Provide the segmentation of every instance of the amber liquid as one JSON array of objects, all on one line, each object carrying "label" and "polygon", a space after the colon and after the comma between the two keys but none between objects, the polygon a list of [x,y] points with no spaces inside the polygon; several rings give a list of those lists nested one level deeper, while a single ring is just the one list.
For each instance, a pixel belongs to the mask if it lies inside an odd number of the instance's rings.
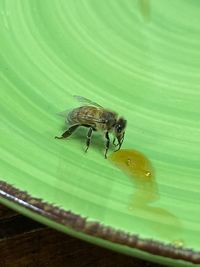
[{"label": "amber liquid", "polygon": [[136,190],[134,194],[133,199],[134,206],[139,206],[147,204],[159,198],[156,184],[154,171],[151,163],[143,154],[135,150],[122,149],[116,152],[115,152],[109,156],[109,160],[111,160],[114,164],[131,177],[135,185]]},{"label": "amber liquid", "polygon": [[155,171],[149,159],[145,155],[138,151],[131,149],[122,149],[118,151],[111,154],[108,158],[111,161],[119,168],[126,173],[130,177],[133,184],[134,191],[130,199],[128,208],[132,213],[137,209],[144,210],[147,214],[152,216],[152,218],[159,217],[158,221],[163,223],[152,223],[152,227],[160,236],[169,238],[173,241],[175,236],[179,237],[181,226],[180,222],[175,215],[162,208],[154,207],[152,206],[153,202],[154,202],[160,198],[158,188],[155,177]]},{"label": "amber liquid", "polygon": [[150,21],[151,11],[151,1],[149,0],[138,0],[138,4],[140,13],[143,18],[146,22]]}]

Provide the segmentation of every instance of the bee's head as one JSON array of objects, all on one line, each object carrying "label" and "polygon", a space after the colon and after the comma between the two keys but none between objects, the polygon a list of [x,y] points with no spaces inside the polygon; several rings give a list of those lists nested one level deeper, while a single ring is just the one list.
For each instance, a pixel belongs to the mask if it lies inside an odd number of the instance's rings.
[{"label": "bee's head", "polygon": [[116,137],[120,145],[121,143],[122,145],[124,135],[127,122],[124,118],[119,118],[116,123],[114,127],[114,134]]}]

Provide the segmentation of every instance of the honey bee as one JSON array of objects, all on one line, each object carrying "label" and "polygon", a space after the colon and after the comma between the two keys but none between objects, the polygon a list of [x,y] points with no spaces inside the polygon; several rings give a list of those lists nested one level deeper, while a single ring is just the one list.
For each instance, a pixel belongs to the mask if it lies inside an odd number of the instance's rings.
[{"label": "honey bee", "polygon": [[[87,135],[85,153],[89,148],[93,131],[99,131],[103,132],[106,140],[105,147],[105,151],[104,155],[107,159],[107,154],[110,144],[110,140],[109,133],[113,132],[114,137],[113,140],[113,144],[116,148],[115,152],[121,148],[124,138],[127,121],[122,117],[118,117],[117,113],[104,108],[98,104],[86,98],[79,96],[74,96],[74,98],[83,104],[83,106],[76,108],[68,112],[61,113],[60,115],[65,116],[66,123],[70,126],[60,137],[55,136],[56,139],[63,139],[69,137],[78,127],[83,126],[89,128]],[[115,142],[117,138],[117,144]]]}]

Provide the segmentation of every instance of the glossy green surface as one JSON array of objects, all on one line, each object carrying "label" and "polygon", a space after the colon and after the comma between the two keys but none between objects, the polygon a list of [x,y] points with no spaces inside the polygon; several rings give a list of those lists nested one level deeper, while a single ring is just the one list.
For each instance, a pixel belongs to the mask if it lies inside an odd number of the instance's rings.
[{"label": "glossy green surface", "polygon": [[[150,238],[166,243],[178,244],[200,252],[200,217],[198,216],[200,209],[200,170],[199,166],[200,150],[200,49],[200,2],[194,0],[188,1],[177,0],[173,1],[136,1],[131,0],[121,1],[104,1],[94,0],[78,1],[70,0],[38,1],[0,0],[0,90],[1,94],[0,109],[0,178],[34,196],[41,198],[48,202],[113,227],[137,234],[143,238]],[[55,140],[54,136],[62,133],[65,129],[64,119],[55,115],[60,111],[77,106],[72,97],[74,94],[84,96],[116,111],[126,117],[128,124],[123,148],[139,150],[150,159],[155,169],[155,177],[152,188],[148,185],[143,187],[127,176],[103,157],[104,145],[102,135],[94,132],[91,146],[87,154],[84,154],[86,130],[82,128],[66,141]],[[143,199],[152,191],[156,194],[156,198]],[[144,205],[134,205],[141,201]]]}]

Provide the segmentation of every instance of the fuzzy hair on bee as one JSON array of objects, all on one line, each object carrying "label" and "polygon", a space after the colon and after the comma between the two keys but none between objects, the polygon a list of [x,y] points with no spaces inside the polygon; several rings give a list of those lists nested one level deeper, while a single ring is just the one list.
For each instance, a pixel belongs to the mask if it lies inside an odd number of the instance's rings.
[{"label": "fuzzy hair on bee", "polygon": [[69,127],[60,137],[55,136],[56,139],[63,139],[68,138],[79,126],[87,127],[88,131],[86,141],[86,147],[85,151],[86,153],[90,145],[93,131],[99,131],[103,133],[106,139],[105,146],[105,151],[104,155],[107,159],[107,154],[110,144],[110,138],[109,133],[113,133],[114,138],[113,140],[113,144],[116,148],[115,152],[120,149],[124,140],[125,130],[127,122],[123,117],[118,117],[117,113],[104,108],[98,104],[88,99],[81,96],[74,96],[75,99],[82,103],[82,106],[78,107],[66,112],[60,113],[60,115],[64,116],[65,120]]}]

